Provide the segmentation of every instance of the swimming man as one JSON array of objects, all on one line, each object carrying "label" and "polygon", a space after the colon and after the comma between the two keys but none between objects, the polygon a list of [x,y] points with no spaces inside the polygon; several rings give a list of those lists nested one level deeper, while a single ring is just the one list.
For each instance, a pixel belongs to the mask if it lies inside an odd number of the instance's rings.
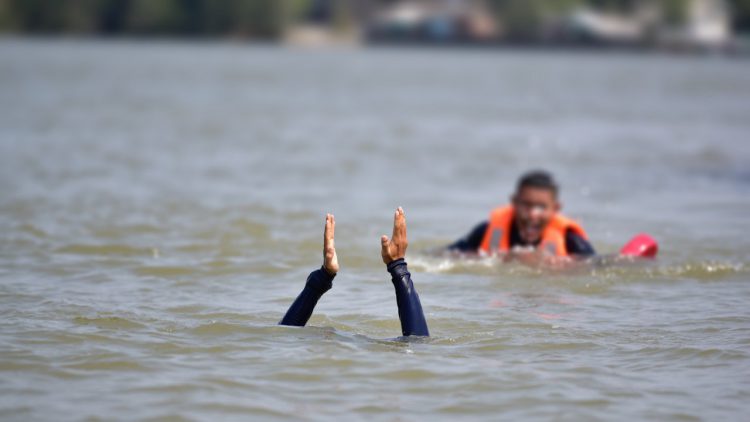
[{"label": "swimming man", "polygon": [[561,205],[558,199],[558,186],[551,175],[544,171],[533,171],[523,175],[518,181],[515,193],[511,197],[511,204],[494,209],[490,214],[489,220],[479,224],[466,236],[447,247],[449,251],[475,253],[491,255],[502,252],[507,259],[517,259],[526,263],[551,263],[568,261],[572,258],[589,257],[595,255],[595,251],[589,242],[587,234],[578,223],[560,214]]}]

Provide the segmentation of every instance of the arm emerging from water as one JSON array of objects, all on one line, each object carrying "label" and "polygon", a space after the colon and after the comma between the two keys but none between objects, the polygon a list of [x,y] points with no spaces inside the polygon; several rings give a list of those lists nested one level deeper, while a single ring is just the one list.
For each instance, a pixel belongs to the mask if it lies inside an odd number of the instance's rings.
[{"label": "arm emerging from water", "polygon": [[395,211],[392,239],[385,235],[381,236],[381,255],[391,276],[395,290],[400,321],[403,336],[430,336],[419,297],[413,285],[404,257],[408,245],[404,210],[400,207]]},{"label": "arm emerging from water", "polygon": [[[398,310],[402,328],[402,335],[428,336],[429,334],[418,294],[414,288],[404,257],[408,244],[406,234],[406,224],[403,209],[398,208],[394,216],[394,223],[392,240],[385,236],[381,237],[381,255],[391,276],[396,293]],[[317,303],[324,293],[332,288],[332,282],[339,268],[334,242],[335,221],[333,215],[327,214],[324,235],[324,263],[322,267],[310,273],[303,290],[293,303],[279,324],[293,326],[304,326],[308,321]]]},{"label": "arm emerging from water", "polygon": [[490,221],[483,221],[472,229],[468,234],[444,248],[451,252],[470,253],[476,253],[480,247]]},{"label": "arm emerging from water", "polygon": [[324,263],[322,267],[314,271],[308,276],[304,289],[292,304],[279,324],[291,326],[304,326],[308,321],[317,303],[324,293],[331,289],[333,280],[339,268],[334,242],[335,224],[335,220],[333,214],[327,214],[324,233]]},{"label": "arm emerging from water", "polygon": [[304,288],[297,298],[292,304],[279,324],[290,326],[305,326],[311,316],[316,305],[324,293],[331,289],[334,275],[329,274],[323,267],[312,272],[308,277]]}]

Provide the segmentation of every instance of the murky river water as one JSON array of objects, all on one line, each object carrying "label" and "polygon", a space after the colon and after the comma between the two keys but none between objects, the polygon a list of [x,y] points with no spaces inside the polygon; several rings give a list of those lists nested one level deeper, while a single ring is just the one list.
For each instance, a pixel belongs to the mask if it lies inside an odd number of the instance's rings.
[{"label": "murky river water", "polygon": [[[740,420],[750,412],[750,140],[750,63],[714,58],[476,51],[379,50],[311,52],[227,44],[206,44],[4,40],[0,44],[0,413],[2,420],[158,419],[185,420],[309,419],[313,420],[558,419]],[[583,221],[600,253],[613,252],[637,231],[649,232],[661,242],[661,257],[653,264],[581,270],[557,274],[487,261],[459,262],[419,253],[462,235],[508,197],[518,173],[533,167],[548,167],[561,180],[566,213]],[[401,342],[393,289],[379,257],[379,235],[388,231],[394,206],[406,208],[411,244],[408,258],[433,336],[427,341]],[[307,273],[320,265],[323,214],[334,211],[342,271],[305,329],[275,325],[304,284]]]}]

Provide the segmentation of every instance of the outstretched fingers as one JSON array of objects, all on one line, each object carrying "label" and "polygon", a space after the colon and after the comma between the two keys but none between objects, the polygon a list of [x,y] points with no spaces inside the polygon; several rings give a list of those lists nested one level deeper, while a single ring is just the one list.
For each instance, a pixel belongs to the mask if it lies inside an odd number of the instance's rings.
[{"label": "outstretched fingers", "polygon": [[382,259],[385,264],[389,264],[393,260],[390,255],[390,241],[387,235],[382,235],[380,240],[381,246],[381,255]]},{"label": "outstretched fingers", "polygon": [[406,242],[407,237],[405,213],[402,207],[398,207],[395,212],[394,217],[393,236],[393,241],[399,244]]},{"label": "outstretched fingers", "polygon": [[394,217],[392,237],[390,239],[385,234],[381,238],[381,253],[383,260],[386,264],[398,259],[404,258],[406,249],[408,244],[407,240],[405,215],[403,209],[400,207],[395,210]]},{"label": "outstretched fingers", "polygon": [[335,247],[335,240],[334,242],[335,234],[335,220],[333,215],[329,213],[326,216],[325,228],[324,233],[324,249],[327,250]]},{"label": "outstretched fingers", "polygon": [[334,238],[335,230],[335,217],[330,213],[326,215],[326,219],[324,233],[324,262],[323,266],[328,273],[332,275],[336,274],[339,270],[339,266],[335,249],[335,242]]}]

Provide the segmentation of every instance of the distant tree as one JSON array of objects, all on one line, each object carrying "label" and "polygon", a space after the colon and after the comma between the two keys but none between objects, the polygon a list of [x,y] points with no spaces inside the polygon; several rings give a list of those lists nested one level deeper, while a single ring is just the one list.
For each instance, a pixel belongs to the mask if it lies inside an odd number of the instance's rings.
[{"label": "distant tree", "polygon": [[730,6],[732,11],[733,19],[733,25],[736,30],[742,32],[750,32],[750,0],[730,0]]},{"label": "distant tree", "polygon": [[660,0],[665,22],[671,25],[679,25],[685,23],[687,16],[688,0]]},{"label": "distant tree", "polygon": [[259,38],[275,38],[281,35],[283,22],[283,5],[281,1],[275,0],[236,0],[233,2],[234,8],[234,13],[233,32],[238,35]]},{"label": "distant tree", "polygon": [[491,9],[507,33],[508,38],[524,41],[530,41],[538,38],[540,34],[540,27],[546,18],[557,17],[576,8],[586,4],[587,0],[557,0],[553,1],[543,0],[491,0],[489,4]]},{"label": "distant tree", "polygon": [[39,0],[5,0],[3,8],[6,14],[7,29],[19,32],[52,33],[62,32],[65,28],[64,12],[66,4],[63,2]]},{"label": "distant tree", "polygon": [[0,0],[0,31],[35,33],[59,33],[63,32],[112,34],[127,33],[146,35],[173,34],[178,35],[222,35],[227,34],[261,38],[275,38],[281,33],[287,3],[291,5],[290,10],[298,10],[305,2],[297,0],[88,0]]},{"label": "distant tree", "polygon": [[127,21],[127,17],[130,13],[131,1],[127,0],[107,0],[101,1],[93,0],[89,0],[89,3],[98,3],[96,23],[96,30],[101,33],[108,34],[113,34],[121,32],[125,29]]},{"label": "distant tree", "polygon": [[507,33],[507,37],[517,40],[530,40],[536,38],[538,34],[538,28],[541,21],[542,12],[540,0],[495,0],[490,2],[490,6]]},{"label": "distant tree", "polygon": [[[221,36],[225,35],[269,39],[278,38],[288,23],[318,19],[341,28],[349,25],[354,0],[0,0],[0,31],[53,34],[66,32],[79,33],[154,35],[167,34],[197,36]],[[561,16],[577,7],[586,6],[612,12],[628,12],[643,4],[659,3],[669,23],[678,24],[684,21],[689,0],[487,0],[490,8],[510,38],[519,41],[535,41],[540,35],[540,28],[552,18]],[[750,0],[727,0],[731,8],[733,27],[739,31],[750,31]],[[397,0],[371,0],[382,5],[392,4]]]}]

